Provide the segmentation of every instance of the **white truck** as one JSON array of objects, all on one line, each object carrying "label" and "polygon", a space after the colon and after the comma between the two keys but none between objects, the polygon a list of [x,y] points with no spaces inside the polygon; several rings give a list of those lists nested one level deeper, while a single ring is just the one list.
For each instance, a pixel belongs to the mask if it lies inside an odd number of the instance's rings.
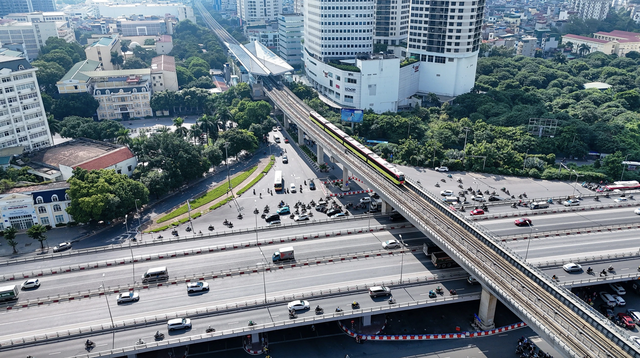
[{"label": "white truck", "polygon": [[292,260],[295,258],[294,255],[294,248],[292,247],[284,247],[282,248],[281,248],[272,255],[272,261],[275,262],[288,260]]}]

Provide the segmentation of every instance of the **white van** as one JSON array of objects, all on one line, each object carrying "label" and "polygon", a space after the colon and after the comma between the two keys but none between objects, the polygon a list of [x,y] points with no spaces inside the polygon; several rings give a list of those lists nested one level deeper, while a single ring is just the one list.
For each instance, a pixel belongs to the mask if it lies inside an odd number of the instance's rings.
[{"label": "white van", "polygon": [[166,267],[158,267],[154,268],[148,269],[142,277],[143,284],[148,282],[166,280],[169,278],[168,273],[168,271]]},{"label": "white van", "polygon": [[614,297],[610,294],[605,291],[600,292],[600,294],[601,299],[605,302],[603,303],[607,304],[610,307],[614,307],[618,304],[617,303]]},{"label": "white van", "polygon": [[454,204],[458,202],[458,198],[454,196],[449,196],[442,199],[445,203],[449,203]]}]

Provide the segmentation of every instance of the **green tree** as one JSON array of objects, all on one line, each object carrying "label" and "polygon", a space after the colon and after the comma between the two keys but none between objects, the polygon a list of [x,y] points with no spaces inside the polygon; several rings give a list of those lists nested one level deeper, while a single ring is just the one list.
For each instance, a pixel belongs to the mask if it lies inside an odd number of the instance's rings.
[{"label": "green tree", "polygon": [[32,66],[37,68],[36,75],[39,85],[48,93],[52,95],[57,93],[56,83],[64,76],[66,72],[64,68],[60,65],[56,63],[52,62],[48,62],[37,60],[32,62]]},{"label": "green tree", "polygon": [[101,221],[110,221],[114,219],[123,217],[136,209],[136,200],[140,206],[147,204],[149,191],[143,184],[113,170],[96,170],[88,171],[81,168],[75,168],[72,176],[68,181],[70,186],[68,192],[72,200],[66,211],[78,222],[88,222],[92,220]]},{"label": "green tree", "polygon": [[169,181],[165,172],[161,172],[157,170],[151,170],[146,172],[141,175],[140,180],[145,186],[149,191],[150,194],[153,195],[158,199],[162,196],[166,194],[170,190]]},{"label": "green tree", "polygon": [[578,54],[582,57],[583,57],[591,51],[591,49],[589,45],[582,43],[578,48]]},{"label": "green tree", "polygon": [[223,145],[226,142],[230,143],[227,149],[229,156],[236,156],[243,150],[252,153],[258,148],[258,140],[250,131],[242,129],[233,128],[221,134],[217,144],[221,151],[225,151]]},{"label": "green tree", "polygon": [[129,51],[130,50],[129,45],[130,45],[132,41],[130,40],[121,40],[120,42],[121,48],[121,52],[125,53]]},{"label": "green tree", "polygon": [[50,133],[53,135],[58,134],[61,128],[61,122],[57,120],[52,116],[54,115],[48,115],[47,117],[47,121]]},{"label": "green tree", "polygon": [[146,39],[145,38],[144,45],[147,46],[151,46],[155,45],[155,40],[153,39],[148,39],[150,38]]},{"label": "green tree", "polygon": [[68,138],[75,138],[82,137],[101,141],[106,140],[112,140],[116,138],[119,131],[125,128],[121,123],[111,120],[106,120],[97,122],[90,118],[86,118],[75,116],[65,117],[61,124],[60,136]]},{"label": "green tree", "polygon": [[9,227],[4,230],[4,238],[6,239],[7,243],[11,248],[12,246],[13,254],[17,254],[18,252],[16,248],[18,244],[16,240],[17,230],[13,227]]},{"label": "green tree", "polygon": [[143,69],[148,67],[150,66],[141,59],[136,57],[132,57],[134,58],[127,59],[123,66],[121,67],[124,69]]},{"label": "green tree", "polygon": [[121,54],[116,51],[111,51],[111,57],[110,62],[114,67],[119,69],[124,63],[124,58]]},{"label": "green tree", "polygon": [[210,140],[216,141],[218,134],[218,127],[214,117],[206,114],[199,118],[197,122],[200,127],[202,131],[206,136],[206,143],[209,144]]},{"label": "green tree", "polygon": [[125,128],[121,128],[116,134],[117,135],[116,142],[119,144],[129,146],[131,143],[130,130]]},{"label": "green tree", "polygon": [[204,143],[203,138],[203,132],[199,125],[196,123],[197,124],[192,124],[188,130],[188,137],[193,140],[194,145],[200,144],[198,142]]},{"label": "green tree", "polygon": [[61,120],[66,117],[75,116],[90,118],[94,116],[99,106],[99,102],[90,94],[85,92],[85,93],[62,94],[54,103],[51,109],[51,113],[56,119]]},{"label": "green tree", "polygon": [[175,127],[175,133],[178,135],[183,138],[187,136],[188,132],[187,128],[183,126],[184,124],[184,119],[180,117],[178,117],[172,120]]},{"label": "green tree", "polygon": [[224,159],[224,155],[221,149],[216,146],[211,145],[206,148],[205,147],[204,154],[207,158],[212,166],[217,166],[221,164]]},{"label": "green tree", "polygon": [[38,58],[39,61],[56,63],[63,67],[65,71],[69,71],[74,64],[73,60],[63,49],[57,49],[43,55]]},{"label": "green tree", "polygon": [[44,249],[44,242],[46,239],[46,235],[44,234],[48,231],[47,230],[45,226],[38,224],[36,224],[32,226],[27,230],[27,235],[31,238],[40,242],[41,246],[41,249]]},{"label": "green tree", "polygon": [[176,66],[176,70],[178,82],[179,85],[182,86],[186,85],[194,81],[195,81],[195,77],[193,75],[187,68],[180,66]]}]

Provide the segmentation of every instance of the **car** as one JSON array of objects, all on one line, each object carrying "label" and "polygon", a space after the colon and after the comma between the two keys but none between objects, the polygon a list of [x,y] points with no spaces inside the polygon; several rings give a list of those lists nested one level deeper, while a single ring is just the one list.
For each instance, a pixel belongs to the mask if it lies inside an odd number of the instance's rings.
[{"label": "car", "polygon": [[292,193],[296,193],[297,189],[295,183],[291,183],[290,186],[289,192],[290,191]]},{"label": "car", "polygon": [[402,215],[401,214],[396,212],[397,213],[392,213],[389,218],[392,221],[406,221],[406,218]]},{"label": "car", "polygon": [[634,321],[636,324],[640,323],[640,311],[633,309],[627,309],[626,314],[630,316]]},{"label": "car", "polygon": [[206,282],[200,281],[198,282],[191,282],[187,283],[187,292],[190,293],[204,291],[209,291],[209,284]]},{"label": "car", "polygon": [[528,218],[524,217],[525,218],[519,218],[514,221],[515,225],[518,226],[528,226],[532,225],[532,221]]},{"label": "car", "polygon": [[622,312],[619,312],[617,316],[619,321],[621,325],[628,329],[634,329],[635,327],[635,323],[631,317],[626,314]]},{"label": "car", "polygon": [[277,214],[272,214],[265,218],[265,220],[268,224],[269,223],[273,221],[280,221],[280,216]]},{"label": "car", "polygon": [[130,302],[135,302],[139,301],[139,293],[135,291],[132,291],[128,292],[120,293],[117,298],[117,304],[125,303]]},{"label": "car", "polygon": [[440,166],[442,167],[437,167],[436,166],[435,171],[442,172],[447,172],[449,171],[448,167],[444,166]]},{"label": "car", "polygon": [[564,207],[565,206],[576,206],[580,205],[580,202],[577,200],[567,200],[563,202]]},{"label": "car", "polygon": [[337,218],[346,216],[346,214],[342,212],[338,212],[340,213],[337,213],[333,215],[330,216],[330,218]]},{"label": "car", "polygon": [[474,216],[477,215],[483,215],[485,214],[484,210],[480,209],[475,209],[470,212],[470,215]]},{"label": "car", "polygon": [[336,208],[337,209],[331,209],[326,212],[327,216],[331,217],[333,215],[337,214],[341,212],[341,210]]},{"label": "car", "polygon": [[362,204],[366,203],[370,203],[371,201],[371,197],[367,196],[362,198],[361,198],[359,202]]},{"label": "car", "polygon": [[280,143],[280,137],[276,137],[278,136],[274,137],[275,144],[276,143]]},{"label": "car", "polygon": [[288,162],[288,158],[286,155],[282,157],[282,162],[283,164],[287,164]]},{"label": "car", "polygon": [[315,184],[314,182],[310,180],[309,183],[309,189],[311,190],[315,190],[316,188]]},{"label": "car", "polygon": [[269,226],[274,226],[281,225],[281,220],[275,220],[268,223]]},{"label": "car", "polygon": [[601,304],[599,307],[601,313],[606,317],[612,320],[615,315],[614,311],[607,305],[605,304]]},{"label": "car", "polygon": [[619,283],[610,283],[609,285],[612,290],[618,295],[625,295],[626,293],[626,291],[623,286]]},{"label": "car", "polygon": [[601,291],[599,294],[601,299],[605,302],[604,303],[610,307],[614,307],[617,305],[616,301],[613,297],[612,295],[605,291]]},{"label": "car", "polygon": [[287,138],[285,138],[284,141],[285,144],[288,144],[289,143],[289,139]]},{"label": "car", "polygon": [[283,206],[283,207],[278,209],[277,212],[278,215],[285,215],[290,214],[290,210],[289,206]]},{"label": "car", "polygon": [[310,307],[309,302],[305,300],[296,300],[288,303],[288,308],[291,312],[291,310],[297,311],[302,310],[308,310]]},{"label": "car", "polygon": [[401,246],[400,242],[398,240],[392,239],[393,240],[389,240],[382,243],[382,247],[385,249],[393,249],[400,248]]},{"label": "car", "polygon": [[640,208],[636,208],[634,211],[634,212],[636,215],[640,215]]},{"label": "car", "polygon": [[474,201],[482,202],[486,202],[486,200],[484,196],[480,195],[475,195],[477,196],[473,196],[471,199]]},{"label": "car", "polygon": [[29,279],[22,283],[21,288],[23,290],[27,289],[31,289],[40,287],[40,284],[39,279]]},{"label": "car", "polygon": [[629,200],[625,197],[620,197],[618,198],[617,198],[613,201],[618,202],[626,202]]},{"label": "car", "polygon": [[630,338],[632,342],[633,342],[638,346],[640,346],[640,337],[636,336],[631,336]]},{"label": "car", "polygon": [[391,291],[390,288],[383,286],[374,286],[369,288],[369,293],[370,297],[389,296],[391,295]]},{"label": "car", "polygon": [[440,192],[440,195],[443,196],[450,196],[454,195],[454,192],[451,190],[444,190]]},{"label": "car", "polygon": [[280,131],[282,130],[281,126],[277,126],[277,130]]},{"label": "car", "polygon": [[563,270],[570,273],[573,272],[581,272],[582,270],[582,269],[581,265],[574,263],[569,263],[562,266]]},{"label": "car", "polygon": [[616,294],[614,294],[612,295],[615,301],[617,306],[626,306],[626,301],[620,296]]},{"label": "car", "polygon": [[468,275],[467,281],[469,284],[474,285],[479,283],[475,277],[471,275],[469,277]]},{"label": "car", "polygon": [[71,242],[62,242],[54,247],[53,252],[59,252],[67,250],[71,248],[72,246]]},{"label": "car", "polygon": [[186,318],[179,318],[175,319],[172,319],[167,322],[168,331],[184,329],[190,329],[192,328],[192,324],[190,319]]},{"label": "car", "polygon": [[277,127],[275,126],[273,126],[272,129],[273,132],[276,132],[277,131]]},{"label": "car", "polygon": [[491,195],[488,200],[489,201],[491,202],[496,201],[500,201],[504,200],[504,199],[498,196],[492,195]]},{"label": "car", "polygon": [[308,215],[304,214],[300,214],[302,215],[297,215],[294,217],[294,221],[298,222],[299,221],[303,221],[308,220],[310,219]]}]

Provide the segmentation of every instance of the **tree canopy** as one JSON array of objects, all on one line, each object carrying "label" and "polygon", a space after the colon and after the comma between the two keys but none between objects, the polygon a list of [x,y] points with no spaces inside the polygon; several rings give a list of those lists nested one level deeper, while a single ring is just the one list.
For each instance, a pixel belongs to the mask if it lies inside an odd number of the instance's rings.
[{"label": "tree canopy", "polygon": [[101,141],[104,140],[112,140],[117,138],[119,131],[125,128],[121,123],[111,120],[95,121],[91,118],[85,118],[77,116],[71,116],[64,118],[60,124],[60,132],[61,137],[74,138],[82,137]]}]

